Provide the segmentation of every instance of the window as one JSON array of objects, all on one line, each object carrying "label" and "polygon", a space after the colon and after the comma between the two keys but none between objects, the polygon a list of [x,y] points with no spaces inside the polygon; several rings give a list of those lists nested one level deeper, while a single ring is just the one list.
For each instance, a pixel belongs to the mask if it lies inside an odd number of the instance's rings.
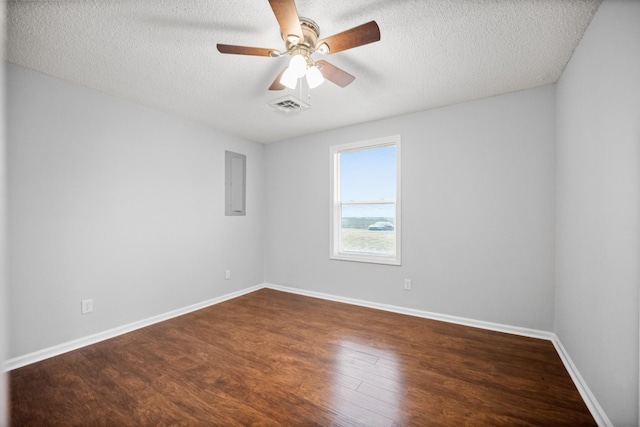
[{"label": "window", "polygon": [[334,259],[397,265],[401,265],[400,180],[400,135],[390,137],[335,146],[330,147],[331,169],[331,177],[330,258]]}]

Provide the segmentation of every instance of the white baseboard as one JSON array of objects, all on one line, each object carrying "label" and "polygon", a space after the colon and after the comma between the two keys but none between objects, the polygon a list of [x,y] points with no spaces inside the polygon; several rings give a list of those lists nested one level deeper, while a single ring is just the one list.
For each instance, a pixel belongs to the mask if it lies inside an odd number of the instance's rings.
[{"label": "white baseboard", "polygon": [[312,297],[355,305],[403,314],[479,328],[528,337],[543,339],[551,341],[575,385],[584,401],[598,425],[602,427],[613,426],[610,421],[592,393],[555,333],[551,332],[494,323],[418,310],[338,296],[300,289],[265,283],[263,287],[277,290]]},{"label": "white baseboard", "polygon": [[554,334],[550,332],[501,324],[494,323],[459,317],[385,304],[343,297],[299,289],[270,284],[264,284],[264,287],[276,290],[293,293],[323,299],[355,305],[424,318],[452,323],[494,331],[507,333],[534,338],[551,340]]},{"label": "white baseboard", "polygon": [[5,361],[2,371],[6,372],[71,351],[115,337],[148,326],[204,308],[232,299],[263,288],[263,285],[257,285],[248,288],[175,310],[108,330],[54,346],[24,355],[13,358]]},{"label": "white baseboard", "polygon": [[552,342],[572,379],[585,403],[599,426],[604,427],[613,426],[612,422],[609,419],[591,391],[583,378],[556,334],[553,334]]}]

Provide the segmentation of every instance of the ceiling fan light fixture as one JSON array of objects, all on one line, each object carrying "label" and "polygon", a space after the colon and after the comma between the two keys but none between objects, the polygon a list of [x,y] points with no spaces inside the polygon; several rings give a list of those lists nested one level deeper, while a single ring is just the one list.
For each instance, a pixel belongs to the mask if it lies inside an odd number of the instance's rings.
[{"label": "ceiling fan light fixture", "polygon": [[297,84],[298,78],[298,77],[294,75],[290,68],[287,68],[283,73],[280,79],[280,83],[290,89],[294,90]]},{"label": "ceiling fan light fixture", "polygon": [[315,88],[326,79],[343,88],[352,83],[356,77],[324,60],[314,61],[311,56],[315,53],[324,55],[336,53],[368,44],[380,41],[380,29],[377,23],[373,20],[327,37],[320,39],[320,27],[312,20],[298,15],[296,4],[296,0],[269,0],[269,4],[280,28],[280,33],[285,49],[281,50],[247,46],[222,44],[217,44],[217,50],[223,54],[249,55],[267,57],[278,57],[288,55],[290,60],[289,66],[276,77],[269,88],[270,91],[280,91],[287,87],[294,89],[297,85],[297,80],[306,76],[308,84]]},{"label": "ceiling fan light fixture", "polygon": [[297,54],[292,57],[288,68],[295,77],[300,78],[304,76],[306,72],[307,68],[307,60],[302,54]]},{"label": "ceiling fan light fixture", "polygon": [[316,88],[324,82],[324,78],[317,66],[313,66],[308,68],[306,74],[306,79],[310,89]]}]

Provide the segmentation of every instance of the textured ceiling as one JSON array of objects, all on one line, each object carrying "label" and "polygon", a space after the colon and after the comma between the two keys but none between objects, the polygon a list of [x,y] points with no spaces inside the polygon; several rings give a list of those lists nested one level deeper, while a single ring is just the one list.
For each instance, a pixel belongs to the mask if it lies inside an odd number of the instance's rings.
[{"label": "textured ceiling", "polygon": [[[355,82],[343,89],[327,81],[315,90],[267,91],[275,76],[287,65],[287,57],[274,58],[219,54],[214,45],[221,43],[284,49],[278,26],[267,0],[122,0],[100,1],[79,0],[7,1],[7,60],[70,81],[173,114],[252,140],[265,143],[358,123],[556,83],[598,6],[600,0],[296,0],[299,15],[313,19],[320,27],[322,38],[373,20],[380,25],[381,41],[323,57],[356,77]],[[312,107],[302,112],[282,113],[268,103],[291,92]]]}]

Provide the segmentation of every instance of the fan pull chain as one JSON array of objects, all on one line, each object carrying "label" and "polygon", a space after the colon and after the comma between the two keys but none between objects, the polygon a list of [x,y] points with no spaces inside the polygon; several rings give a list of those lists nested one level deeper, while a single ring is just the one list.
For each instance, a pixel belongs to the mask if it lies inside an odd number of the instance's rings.
[{"label": "fan pull chain", "polygon": [[[300,94],[299,99],[302,100],[303,98],[303,92],[304,80],[302,77],[300,80],[300,86],[299,84],[300,90]],[[300,105],[299,110],[302,111],[302,105]]]}]

